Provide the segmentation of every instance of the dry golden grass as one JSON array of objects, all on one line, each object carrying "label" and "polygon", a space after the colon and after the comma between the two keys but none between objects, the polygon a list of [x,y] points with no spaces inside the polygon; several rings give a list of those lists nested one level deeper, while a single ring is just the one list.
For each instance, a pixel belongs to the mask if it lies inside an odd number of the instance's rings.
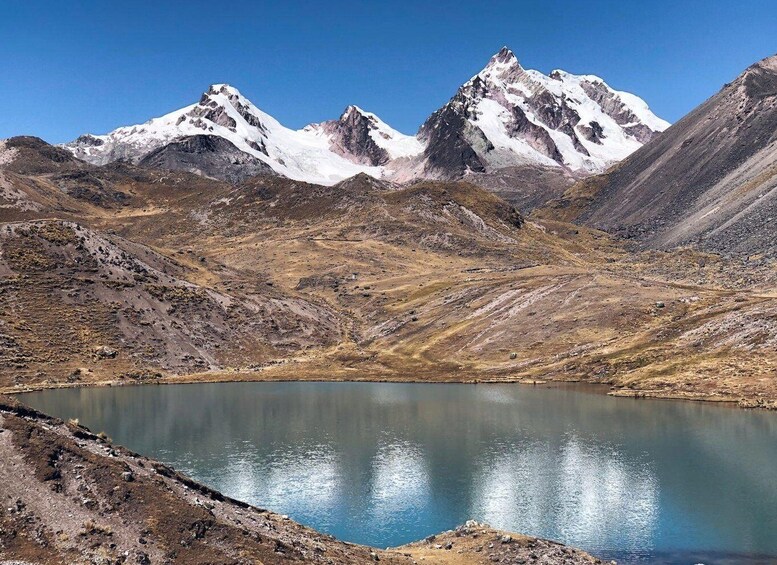
[{"label": "dry golden grass", "polygon": [[[361,177],[343,187],[318,187],[277,179],[255,179],[238,188],[192,176],[142,172],[130,179],[114,171],[112,190],[128,195],[129,205],[108,208],[69,199],[66,207],[78,210],[78,220],[100,231],[112,230],[159,253],[167,270],[198,288],[184,289],[156,283],[140,287],[164,317],[181,309],[199,312],[203,326],[215,330],[199,337],[194,328],[183,336],[157,328],[153,317],[128,317],[128,324],[110,326],[115,307],[98,300],[85,309],[83,301],[44,297],[66,287],[82,293],[86,276],[77,269],[45,284],[38,275],[23,285],[13,272],[14,260],[27,261],[45,270],[64,265],[53,249],[58,228],[46,226],[54,241],[38,247],[11,239],[3,245],[13,273],[7,276],[0,330],[16,368],[0,373],[2,390],[106,382],[296,379],[487,381],[583,380],[615,386],[614,394],[722,399],[748,405],[768,405],[776,398],[777,295],[773,292],[774,268],[730,264],[719,257],[686,249],[669,252],[635,252],[604,233],[549,219],[522,222],[507,204],[485,191],[467,184],[424,183],[393,191]],[[263,323],[273,305],[285,305],[268,328],[274,344],[242,337],[235,324]],[[251,307],[252,316],[221,316],[219,326],[198,307],[211,292],[225,297],[224,312]],[[159,347],[178,347],[209,359],[206,371],[191,364],[166,362]],[[98,341],[120,348],[121,343],[136,345],[113,361],[95,360],[89,352]],[[582,196],[597,189],[596,178],[576,187]],[[139,291],[135,285],[115,290],[114,301]],[[50,180],[44,175],[35,178],[40,191]],[[291,313],[302,309],[309,313],[294,320]],[[79,378],[71,383],[67,377],[80,368]],[[299,337],[284,343],[280,336],[293,334]],[[152,341],[138,339],[154,329]],[[130,253],[145,253],[142,248],[129,247]]]}]

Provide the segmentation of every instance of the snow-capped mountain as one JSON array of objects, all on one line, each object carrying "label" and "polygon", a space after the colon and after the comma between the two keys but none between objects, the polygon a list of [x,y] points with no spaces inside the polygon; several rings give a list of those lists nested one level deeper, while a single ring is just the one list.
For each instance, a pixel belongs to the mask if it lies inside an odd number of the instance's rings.
[{"label": "snow-capped mountain", "polygon": [[448,103],[433,114],[421,127],[418,138],[426,145],[424,175],[455,177],[470,172],[490,172],[504,167],[535,163],[552,167],[559,166],[583,173],[599,172],[633,152],[671,124],[654,115],[643,100],[634,95],[612,89],[601,79],[592,75],[574,75],[557,69],[547,76],[537,71],[524,69],[511,50],[504,48],[493,56],[486,67],[462,86]]},{"label": "snow-capped mountain", "polygon": [[[339,120],[310,125],[301,130],[290,130],[255,106],[234,87],[224,84],[216,84],[211,86],[198,103],[149,121],[141,125],[121,127],[106,135],[85,135],[64,146],[81,159],[94,164],[105,164],[119,159],[138,164],[149,156],[154,164],[165,163],[168,168],[180,168],[231,180],[250,175],[220,174],[198,168],[200,157],[179,167],[171,157],[186,154],[207,155],[210,160],[215,152],[221,158],[226,151],[229,155],[224,164],[236,158],[235,169],[251,163],[250,172],[256,175],[257,162],[266,164],[268,170],[293,179],[330,185],[360,173],[378,177],[384,176],[383,164],[391,160],[421,152],[423,148],[415,137],[403,135],[390,127],[373,114],[365,112],[354,106],[349,107]],[[223,141],[205,140],[202,136],[218,138]]]},{"label": "snow-capped mountain", "polygon": [[536,164],[583,173],[599,172],[636,150],[670,125],[654,115],[638,96],[613,90],[598,77],[554,71],[549,77],[537,71],[523,69],[510,49],[502,48],[481,72],[460,87],[453,99],[429,117],[416,136],[402,134],[372,114],[352,105],[337,119],[311,125],[299,130],[289,129],[251,103],[236,88],[225,84],[213,84],[197,103],[137,126],[122,127],[104,135],[85,135],[63,146],[79,158],[97,165],[119,160],[161,168],[185,170],[233,181],[259,174],[277,174],[301,181],[330,185],[360,173],[401,182],[417,178],[458,178],[469,173],[488,172],[519,165]]}]

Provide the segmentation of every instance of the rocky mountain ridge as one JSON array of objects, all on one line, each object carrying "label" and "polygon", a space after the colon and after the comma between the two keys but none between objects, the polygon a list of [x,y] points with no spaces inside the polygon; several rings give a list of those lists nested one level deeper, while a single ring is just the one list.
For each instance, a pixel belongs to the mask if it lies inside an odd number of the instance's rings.
[{"label": "rocky mountain ridge", "polygon": [[258,108],[230,84],[213,84],[202,96],[199,102],[140,125],[122,127],[104,135],[87,134],[62,146],[89,163],[101,165],[119,160],[156,167],[193,172],[233,182],[258,174],[267,173],[328,186],[360,173],[400,183],[417,179],[456,179],[470,173],[492,173],[506,167],[534,165],[587,174],[601,171],[647,142],[669,124],[656,117],[639,97],[611,89],[599,77],[555,71],[548,76],[521,67],[512,51],[503,47],[480,73],[464,84],[448,103],[429,117],[415,136],[402,134],[371,113],[351,104],[339,118],[292,131]]}]

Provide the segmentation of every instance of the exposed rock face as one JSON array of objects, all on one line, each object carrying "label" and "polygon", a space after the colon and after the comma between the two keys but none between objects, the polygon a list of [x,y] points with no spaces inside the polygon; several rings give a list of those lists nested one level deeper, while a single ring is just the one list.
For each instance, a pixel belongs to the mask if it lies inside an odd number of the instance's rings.
[{"label": "exposed rock face", "polygon": [[104,141],[96,137],[89,134],[84,135],[80,136],[75,140],[75,143],[85,146],[99,146],[103,145]]},{"label": "exposed rock face", "polygon": [[[667,247],[696,242],[711,250],[745,254],[764,253],[771,256],[777,255],[777,244],[774,239],[774,219],[777,215],[777,66],[777,56],[772,56],[750,67],[739,77],[652,142],[629,157],[598,183],[601,187],[578,217],[578,221],[640,239],[649,246]],[[568,195],[567,204],[574,198],[574,190]]]},{"label": "exposed rock face", "polygon": [[374,166],[386,164],[390,159],[388,151],[376,143],[372,136],[373,132],[378,132],[377,120],[372,116],[365,113],[355,106],[349,106],[339,120],[326,122],[322,126],[324,131],[330,135],[330,141],[333,151],[358,163]]},{"label": "exposed rock face", "polygon": [[458,178],[467,172],[486,172],[486,164],[474,147],[480,147],[484,153],[493,150],[493,146],[479,129],[473,127],[467,119],[464,96],[458,93],[449,103],[435,112],[419,129],[419,138],[427,144],[424,153],[426,161],[424,172],[431,176],[446,179]]},{"label": "exposed rock face", "polygon": [[[653,130],[646,124],[641,122],[639,116],[601,80],[584,79],[580,81],[580,86],[589,97],[598,104],[604,113],[610,117],[619,125],[623,127],[625,132],[644,144],[652,140],[657,132]],[[597,139],[601,139],[602,128],[598,122],[593,121],[584,126],[598,131]]]},{"label": "exposed rock face", "polygon": [[186,171],[235,183],[250,177],[262,174],[275,174],[271,167],[261,160],[240,150],[226,139],[212,135],[197,135],[183,138],[151,152],[140,161],[139,165],[151,168]]},{"label": "exposed rock face", "polygon": [[419,139],[426,144],[424,175],[454,179],[470,172],[493,172],[503,168],[530,164],[561,167],[586,173],[600,171],[629,154],[669,125],[653,115],[642,100],[630,94],[613,90],[597,77],[588,75],[578,76],[556,70],[549,76],[523,68],[510,50],[504,47],[484,69],[461,87],[451,100],[424,123],[419,132]]}]

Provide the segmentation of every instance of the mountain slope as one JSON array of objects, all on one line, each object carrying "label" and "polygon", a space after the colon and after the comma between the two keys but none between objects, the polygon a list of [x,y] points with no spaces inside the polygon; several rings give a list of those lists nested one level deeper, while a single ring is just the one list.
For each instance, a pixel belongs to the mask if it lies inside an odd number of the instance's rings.
[{"label": "mountain slope", "polygon": [[777,254],[777,245],[774,241],[773,219],[777,216],[777,75],[777,55],[756,63],[718,93],[670,128],[661,136],[630,156],[604,177],[585,181],[569,190],[561,201],[554,204],[549,211],[554,214],[565,209],[567,218],[640,239],[647,245],[662,248],[696,242],[711,250],[744,254]]},{"label": "mountain slope", "polygon": [[214,83],[197,103],[139,125],[122,127],[104,135],[85,135],[63,146],[79,158],[97,166],[120,160],[151,167],[187,171],[234,182],[259,174],[274,173],[299,181],[330,185],[360,173],[403,183],[420,178],[457,179],[470,172],[492,172],[528,165],[587,173],[598,172],[635,150],[669,124],[653,115],[641,98],[611,89],[600,79],[590,75],[576,76],[557,70],[549,76],[522,68],[511,51],[505,48],[493,57],[485,69],[461,87],[455,97],[425,122],[416,136],[402,134],[372,114],[351,104],[338,119],[314,124],[297,131],[287,128],[252,104],[232,86]]},{"label": "mountain slope", "polygon": [[146,167],[167,170],[180,170],[233,182],[261,174],[274,174],[273,170],[267,163],[256,157],[240,150],[229,140],[213,135],[192,135],[163,146],[145,155],[138,164]]},{"label": "mountain slope", "polygon": [[304,347],[327,345],[338,339],[337,317],[327,309],[270,288],[234,294],[192,283],[183,278],[196,276],[196,271],[181,261],[175,261],[148,248],[113,235],[99,233],[69,221],[43,220],[4,224],[0,236],[0,361],[4,367],[15,369],[15,382],[24,383],[32,373],[49,378],[80,380],[82,372],[117,375],[121,378],[142,378],[151,364],[158,370],[178,372],[222,367],[238,360],[258,363]]},{"label": "mountain slope", "polygon": [[123,162],[101,167],[78,161],[37,139],[11,139],[1,156],[0,233],[0,374],[0,387],[9,389],[107,381],[126,382],[158,376],[162,380],[347,379],[454,380],[580,379],[614,385],[621,394],[714,398],[759,405],[777,398],[775,338],[777,334],[777,302],[772,291],[777,273],[771,265],[757,261],[740,262],[690,250],[668,253],[631,253],[602,232],[555,221],[527,221],[508,203],[468,182],[426,181],[403,187],[362,174],[329,187],[264,174],[233,185],[188,173],[147,170]]}]

